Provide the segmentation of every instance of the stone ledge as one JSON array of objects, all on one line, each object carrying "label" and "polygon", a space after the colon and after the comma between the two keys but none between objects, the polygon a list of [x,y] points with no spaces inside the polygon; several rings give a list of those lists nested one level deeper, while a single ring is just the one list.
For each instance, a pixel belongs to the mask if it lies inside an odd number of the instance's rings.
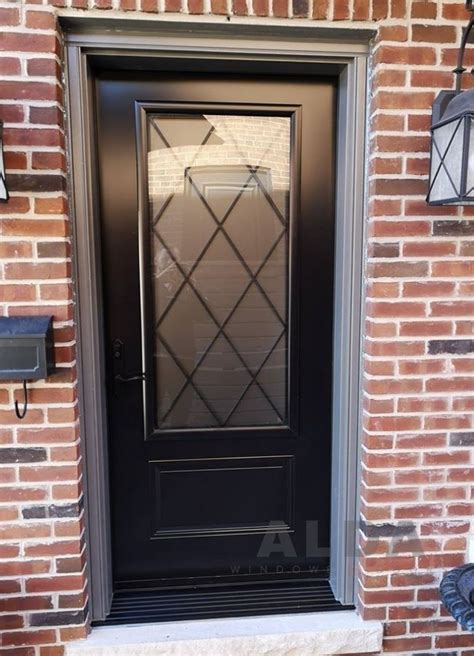
[{"label": "stone ledge", "polygon": [[267,616],[259,617],[205,620],[139,625],[129,625],[94,628],[87,640],[71,642],[66,645],[65,656],[291,656],[327,656],[335,654],[377,653],[381,651],[383,629],[381,623],[376,621],[362,621],[353,610],[333,612]]}]

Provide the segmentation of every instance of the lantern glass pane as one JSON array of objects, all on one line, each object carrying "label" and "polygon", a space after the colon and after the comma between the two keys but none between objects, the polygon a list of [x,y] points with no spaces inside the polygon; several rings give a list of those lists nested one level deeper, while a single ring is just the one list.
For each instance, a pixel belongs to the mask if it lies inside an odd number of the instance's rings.
[{"label": "lantern glass pane", "polygon": [[470,132],[469,144],[468,167],[466,181],[466,196],[474,201],[474,117],[470,115],[469,119],[468,128]]},{"label": "lantern glass pane", "polygon": [[434,129],[432,137],[432,152],[430,182],[431,187],[429,198],[430,202],[439,202],[445,200],[453,200],[458,198],[460,194],[461,184],[464,125],[462,118],[457,118],[452,121]]}]

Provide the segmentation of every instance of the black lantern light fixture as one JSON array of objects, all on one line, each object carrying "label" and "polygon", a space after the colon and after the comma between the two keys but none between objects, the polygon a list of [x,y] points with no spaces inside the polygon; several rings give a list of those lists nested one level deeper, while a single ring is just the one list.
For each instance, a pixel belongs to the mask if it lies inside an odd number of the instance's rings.
[{"label": "black lantern light fixture", "polygon": [[5,172],[4,162],[3,147],[3,123],[4,122],[0,121],[0,201],[6,202],[9,198],[8,190],[6,185]]},{"label": "black lantern light fixture", "polygon": [[468,0],[465,7],[472,13],[468,25],[464,31],[458,55],[457,66],[454,70],[456,77],[456,91],[441,91],[433,104],[430,176],[427,200],[430,205],[465,205],[474,203],[474,89],[462,91],[462,76],[467,69],[463,66],[465,49],[474,24],[474,0]]}]

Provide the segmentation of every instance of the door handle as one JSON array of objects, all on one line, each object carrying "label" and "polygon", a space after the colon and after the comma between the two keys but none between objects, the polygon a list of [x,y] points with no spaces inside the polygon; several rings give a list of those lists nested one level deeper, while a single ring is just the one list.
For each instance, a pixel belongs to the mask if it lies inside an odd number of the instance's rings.
[{"label": "door handle", "polygon": [[142,380],[140,381],[146,380],[146,374],[144,373],[136,373],[138,374],[134,374],[126,376],[122,376],[121,374],[117,374],[114,376],[114,380],[121,382],[130,382],[137,381]]},{"label": "door handle", "polygon": [[123,383],[127,383],[137,381],[142,381],[146,380],[146,374],[142,372],[131,373],[127,374],[123,373],[123,368],[124,360],[123,355],[124,345],[121,339],[117,338],[113,341],[112,348],[113,376],[114,385],[116,382]]}]

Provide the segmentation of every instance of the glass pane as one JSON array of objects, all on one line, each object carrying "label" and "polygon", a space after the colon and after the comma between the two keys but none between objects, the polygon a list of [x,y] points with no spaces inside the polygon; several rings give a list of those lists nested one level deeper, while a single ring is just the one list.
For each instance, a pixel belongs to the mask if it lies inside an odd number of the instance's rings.
[{"label": "glass pane", "polygon": [[474,201],[474,118],[470,115],[468,124],[469,134],[469,152],[468,165],[466,185],[466,195]]},{"label": "glass pane", "polygon": [[157,429],[179,429],[281,425],[287,423],[289,232],[290,153],[290,118],[265,116],[193,115],[149,114],[148,119],[148,183],[150,244],[154,339],[155,425]]},{"label": "glass pane", "polygon": [[451,199],[459,197],[461,186],[462,157],[464,130],[464,124],[462,119],[457,119],[433,130],[432,141],[431,176],[430,174],[431,187],[429,201],[438,201]]}]

